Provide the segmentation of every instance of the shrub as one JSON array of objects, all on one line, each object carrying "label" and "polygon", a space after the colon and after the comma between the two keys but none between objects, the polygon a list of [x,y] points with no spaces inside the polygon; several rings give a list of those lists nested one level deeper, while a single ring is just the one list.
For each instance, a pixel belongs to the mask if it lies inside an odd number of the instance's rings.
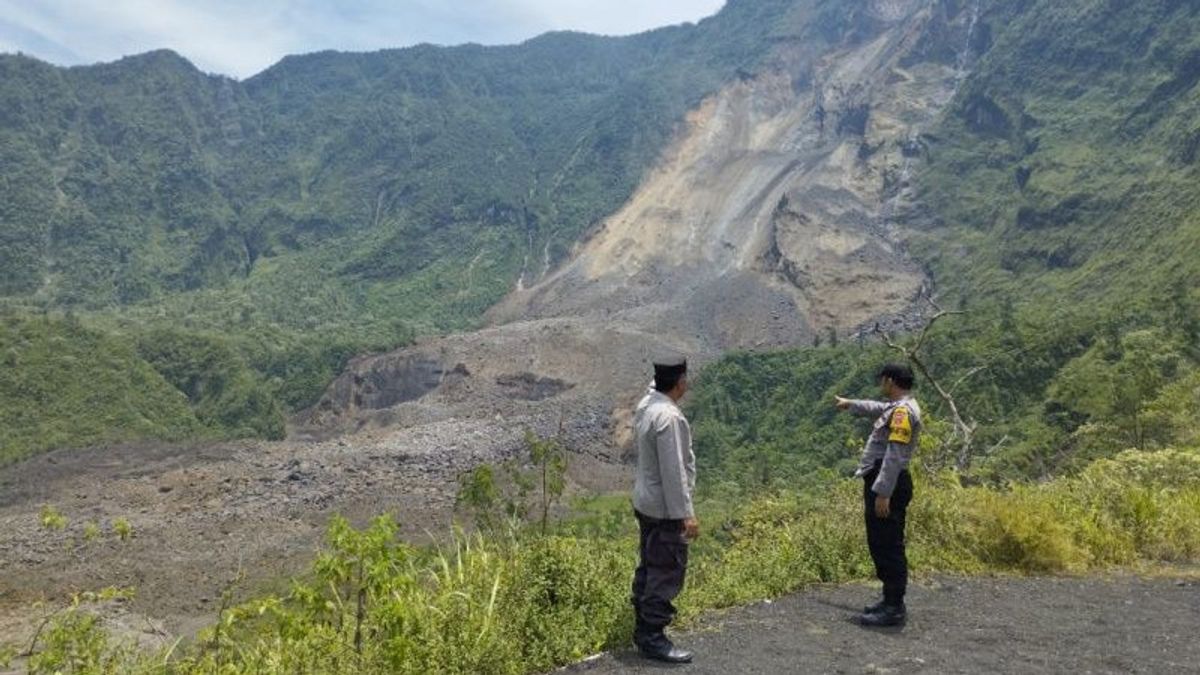
[{"label": "shrub", "polygon": [[112,524],[113,531],[121,541],[126,541],[132,538],[134,533],[133,528],[129,521],[123,517],[117,517]]},{"label": "shrub", "polygon": [[40,509],[39,521],[42,527],[47,530],[58,531],[65,529],[69,520],[52,505],[45,505]]}]

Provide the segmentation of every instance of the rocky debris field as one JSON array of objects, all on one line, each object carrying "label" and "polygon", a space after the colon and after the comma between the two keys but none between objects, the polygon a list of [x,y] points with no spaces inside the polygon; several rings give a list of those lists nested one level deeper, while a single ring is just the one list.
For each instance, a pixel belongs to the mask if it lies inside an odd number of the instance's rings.
[{"label": "rocky debris field", "polygon": [[[359,524],[380,513],[394,513],[405,537],[417,541],[449,534],[459,476],[480,463],[494,463],[523,456],[527,429],[544,435],[561,434],[570,448],[597,447],[610,432],[607,407],[588,414],[578,400],[568,417],[551,406],[512,416],[423,415],[400,406],[388,414],[413,417],[406,426],[378,427],[368,418],[359,431],[326,438],[310,438],[300,434],[285,442],[238,442],[183,446],[153,444],[57,451],[0,470],[0,633],[17,637],[32,628],[34,601],[64,602],[72,593],[113,586],[135,588],[136,598],[121,608],[133,626],[152,626],[171,634],[186,634],[214,620],[224,590],[241,568],[247,579],[236,590],[240,597],[285,582],[289,575],[303,571],[320,544],[330,517],[340,512]],[[607,490],[625,484],[625,466],[584,453],[573,453],[570,469],[572,489]],[[62,530],[42,526],[41,511],[48,504],[67,519]],[[112,527],[119,518],[128,521],[133,535],[123,540]]]}]

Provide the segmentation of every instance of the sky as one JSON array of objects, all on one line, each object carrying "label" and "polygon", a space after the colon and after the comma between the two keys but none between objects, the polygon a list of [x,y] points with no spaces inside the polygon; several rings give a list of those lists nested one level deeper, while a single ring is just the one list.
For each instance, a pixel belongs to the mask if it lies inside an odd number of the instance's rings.
[{"label": "sky", "polygon": [[724,0],[0,0],[0,52],[21,52],[62,66],[109,61],[159,48],[170,48],[206,71],[245,79],[288,55],[322,50],[365,51],[419,44],[516,43],[550,30],[572,30],[619,36],[714,15]]}]

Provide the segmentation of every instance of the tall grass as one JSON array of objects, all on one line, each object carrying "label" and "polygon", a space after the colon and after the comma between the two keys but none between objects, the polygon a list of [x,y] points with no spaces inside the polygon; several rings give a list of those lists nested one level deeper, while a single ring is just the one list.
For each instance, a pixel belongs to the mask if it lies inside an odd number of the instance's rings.
[{"label": "tall grass", "polygon": [[[110,672],[130,670],[189,673],[303,672],[508,673],[537,672],[625,642],[632,627],[627,595],[637,542],[628,529],[540,536],[518,532],[488,537],[459,535],[445,550],[420,549],[396,540],[394,523],[384,516],[360,531],[338,518],[330,526],[328,550],[315,561],[311,575],[285,595],[263,597],[230,610],[191,647],[167,657],[124,649],[93,622],[80,622],[75,608],[52,626],[33,672]],[[1167,450],[1148,453],[1130,452],[1094,464],[1077,476],[1004,488],[963,487],[954,473],[916,473],[916,498],[910,511],[910,557],[917,572],[1000,573],[1076,572],[1141,562],[1195,562],[1200,556],[1200,452]],[[685,622],[702,612],[790,592],[816,582],[834,582],[868,577],[871,569],[862,539],[860,483],[839,480],[815,490],[760,496],[724,515],[701,513],[710,534],[696,545],[687,589],[680,600]],[[49,651],[71,658],[48,658]]]}]

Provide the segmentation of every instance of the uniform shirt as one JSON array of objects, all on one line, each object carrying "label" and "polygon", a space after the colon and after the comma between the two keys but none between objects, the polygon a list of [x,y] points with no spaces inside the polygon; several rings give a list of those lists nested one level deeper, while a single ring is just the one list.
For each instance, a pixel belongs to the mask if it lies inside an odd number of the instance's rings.
[{"label": "uniform shirt", "polygon": [[878,416],[864,448],[862,459],[856,474],[861,477],[870,472],[876,463],[881,463],[880,470],[871,490],[880,496],[890,497],[900,474],[908,466],[913,452],[918,445],[921,428],[921,410],[916,400],[910,396],[899,400],[886,402],[863,400],[851,401],[850,412],[863,416]]},{"label": "uniform shirt", "polygon": [[665,394],[651,389],[637,406],[634,417],[638,462],[633,498],[634,508],[643,515],[661,519],[684,519],[694,516],[692,497],[695,484],[695,458],[693,453],[690,426],[678,406]]}]

